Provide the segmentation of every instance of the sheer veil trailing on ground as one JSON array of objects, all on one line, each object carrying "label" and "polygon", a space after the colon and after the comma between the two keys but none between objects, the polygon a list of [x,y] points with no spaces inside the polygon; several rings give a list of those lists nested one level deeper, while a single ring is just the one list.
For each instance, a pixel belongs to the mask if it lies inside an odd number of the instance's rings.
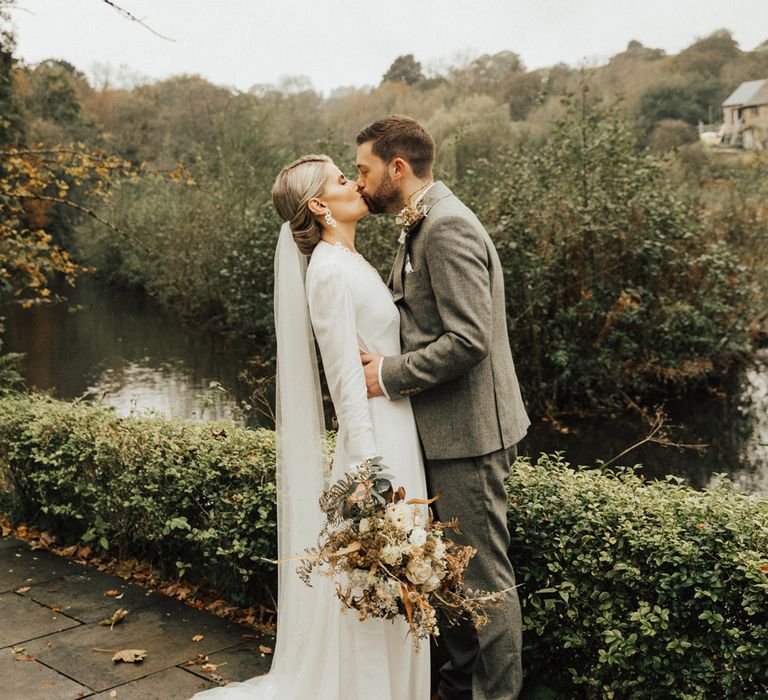
[{"label": "sheer veil trailing on ground", "polygon": [[[278,518],[278,556],[282,560],[302,552],[306,547],[315,544],[324,519],[317,500],[326,485],[325,429],[318,368],[305,290],[306,259],[298,250],[287,222],[281,228],[275,258],[274,309],[277,345],[276,420],[276,469]],[[294,572],[298,562],[289,561],[278,566],[278,613],[277,636],[273,662],[268,675],[206,691],[195,696],[195,700],[254,700],[311,697],[332,697],[333,690],[322,685],[335,682],[335,674],[327,674],[327,669],[334,668],[332,648],[319,655],[316,651],[327,646],[329,627],[338,615],[338,603],[334,595],[332,581],[327,578],[314,578],[312,589],[305,586]]]}]

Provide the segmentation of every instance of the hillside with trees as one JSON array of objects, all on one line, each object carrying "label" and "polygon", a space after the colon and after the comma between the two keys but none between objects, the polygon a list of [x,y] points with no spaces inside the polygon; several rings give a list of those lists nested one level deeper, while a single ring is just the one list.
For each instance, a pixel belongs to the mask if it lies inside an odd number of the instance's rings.
[{"label": "hillside with trees", "polygon": [[[31,196],[23,202],[0,192],[4,215],[35,221],[18,240],[33,241],[32,231],[46,231],[59,257],[72,255],[70,274],[89,268],[109,281],[145,291],[186,320],[243,335],[266,360],[272,356],[271,282],[273,245],[280,225],[270,201],[270,185],[281,166],[303,152],[327,152],[350,174],[354,173],[354,138],[359,128],[387,113],[405,113],[423,122],[439,143],[435,172],[472,205],[495,239],[506,269],[510,324],[528,393],[537,409],[607,406],[631,395],[670,391],[721,377],[746,357],[761,333],[757,320],[766,304],[767,163],[763,157],[726,156],[700,146],[695,125],[719,119],[721,102],[741,81],[768,77],[768,51],[741,49],[727,30],[698,39],[676,56],[634,41],[603,65],[585,68],[558,65],[530,71],[513,50],[482,56],[437,71],[423,66],[415,55],[398,56],[376,86],[339,88],[326,98],[299,76],[239,93],[192,74],[159,81],[144,81],[102,66],[90,77],[55,56],[34,66],[13,60],[13,36],[3,33],[0,55],[0,137],[5,152],[63,147],[92,155],[87,162],[47,164],[52,180],[32,196],[64,182],[69,203]],[[370,216],[360,228],[360,249],[385,275],[397,244],[392,220]],[[5,281],[24,272],[8,264],[3,268]],[[9,249],[0,247],[0,262],[15,259]],[[30,299],[41,298],[28,284],[23,291]],[[3,178],[15,176],[4,163]],[[62,268],[49,263],[47,275]]]}]

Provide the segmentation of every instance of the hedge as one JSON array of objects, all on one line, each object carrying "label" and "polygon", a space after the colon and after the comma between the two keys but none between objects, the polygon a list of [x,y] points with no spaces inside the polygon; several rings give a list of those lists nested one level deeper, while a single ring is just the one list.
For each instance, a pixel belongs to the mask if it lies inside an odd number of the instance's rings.
[{"label": "hedge", "polygon": [[[737,492],[726,482],[712,490],[696,492],[673,478],[649,484],[631,470],[572,469],[559,455],[542,455],[535,464],[519,459],[508,481],[510,533],[526,632],[524,658],[529,674],[545,678],[565,698],[768,698],[768,499]],[[264,586],[274,586],[274,572],[261,558],[275,556],[274,438],[272,432],[246,430],[225,422],[195,422],[146,417],[119,418],[107,407],[89,403],[65,403],[41,396],[24,395],[0,399],[0,470],[14,515],[52,531],[63,541],[85,540],[126,555],[146,557],[191,579],[215,582],[237,600],[264,594]]]},{"label": "hedge", "polygon": [[11,494],[10,507],[14,518],[32,522],[57,535],[61,542],[79,541],[151,561],[167,571],[202,579],[227,592],[237,602],[265,593],[264,588],[275,588],[274,569],[261,558],[276,558],[276,514],[274,472],[274,432],[267,430],[244,430],[229,422],[198,422],[150,417],[118,418],[111,408],[94,403],[69,403],[42,396],[20,395],[0,400],[0,473]]}]

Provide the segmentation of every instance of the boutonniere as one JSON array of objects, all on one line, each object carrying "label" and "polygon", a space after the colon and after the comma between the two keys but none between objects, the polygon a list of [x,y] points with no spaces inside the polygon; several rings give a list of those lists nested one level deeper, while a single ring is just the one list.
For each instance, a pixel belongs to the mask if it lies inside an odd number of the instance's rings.
[{"label": "boutonniere", "polygon": [[396,223],[402,226],[402,230],[398,240],[400,244],[404,243],[405,238],[415,225],[427,216],[427,208],[425,204],[417,207],[406,206],[396,215]]}]

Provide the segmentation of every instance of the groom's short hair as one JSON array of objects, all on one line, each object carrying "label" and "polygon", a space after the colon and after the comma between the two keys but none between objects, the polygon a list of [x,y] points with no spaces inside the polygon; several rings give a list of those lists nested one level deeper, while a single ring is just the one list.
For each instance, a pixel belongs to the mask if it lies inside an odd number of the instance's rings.
[{"label": "groom's short hair", "polygon": [[427,177],[431,170],[435,154],[435,142],[432,136],[414,119],[399,115],[391,115],[378,120],[361,130],[356,138],[357,146],[372,141],[371,149],[373,154],[386,163],[391,162],[396,157],[401,157],[410,164],[414,174],[418,177]]}]

